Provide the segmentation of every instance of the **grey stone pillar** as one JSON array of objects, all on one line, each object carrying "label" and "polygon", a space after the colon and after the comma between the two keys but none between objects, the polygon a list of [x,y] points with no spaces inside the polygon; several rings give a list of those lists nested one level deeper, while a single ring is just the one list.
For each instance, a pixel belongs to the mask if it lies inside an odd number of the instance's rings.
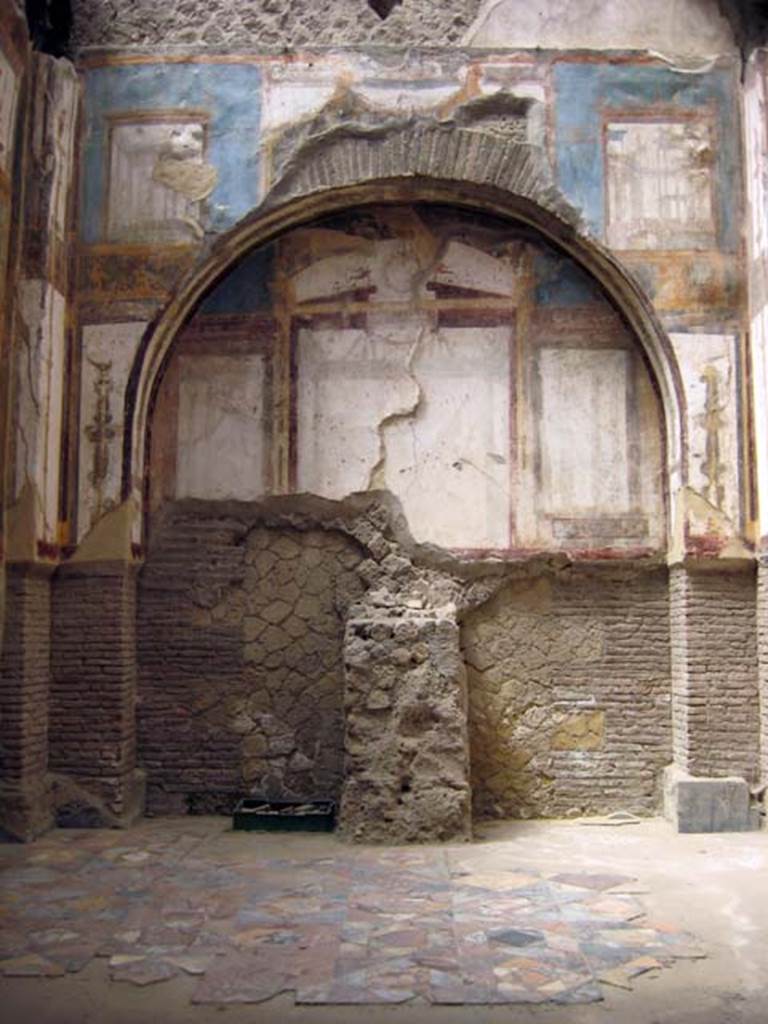
[{"label": "grey stone pillar", "polygon": [[54,580],[50,760],[51,770],[57,774],[58,819],[62,825],[127,825],[143,812],[143,774],[136,769],[136,567],[130,563],[65,563]]},{"label": "grey stone pillar", "polygon": [[665,811],[681,831],[725,831],[752,828],[755,822],[749,806],[749,786],[757,780],[759,751],[757,655],[755,639],[755,580],[753,563],[713,564],[691,564],[673,566],[670,572],[670,622],[673,743],[674,764],[667,770],[665,782]]},{"label": "grey stone pillar", "polygon": [[50,577],[53,566],[35,563],[8,563],[6,571],[6,629],[0,664],[0,827],[15,839],[27,841],[41,834],[52,824],[51,787],[48,775],[48,706],[50,675]]},{"label": "grey stone pillar", "polygon": [[471,832],[469,764],[465,673],[459,646],[459,627],[451,611],[402,611],[372,609],[370,615],[350,618],[345,631],[345,774],[340,817],[341,832],[350,839],[366,842],[404,842],[469,839]]}]

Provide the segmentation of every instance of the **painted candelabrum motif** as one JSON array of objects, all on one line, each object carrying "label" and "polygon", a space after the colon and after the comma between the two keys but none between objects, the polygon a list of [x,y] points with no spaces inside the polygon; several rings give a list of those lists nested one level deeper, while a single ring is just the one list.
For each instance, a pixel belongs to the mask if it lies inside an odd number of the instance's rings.
[{"label": "painted candelabrum motif", "polygon": [[104,491],[109,469],[110,444],[118,434],[118,428],[114,422],[111,407],[111,399],[113,384],[111,375],[112,361],[98,361],[89,357],[88,361],[94,368],[97,374],[94,386],[96,401],[93,419],[85,428],[86,436],[93,446],[92,465],[89,480],[94,489],[95,500],[92,518],[92,523],[97,521],[114,504],[111,500],[105,499]]},{"label": "painted candelabrum motif", "polygon": [[700,465],[707,482],[703,490],[705,498],[717,507],[722,508],[725,501],[725,489],[723,477],[726,467],[721,461],[720,442],[720,433],[724,425],[723,413],[726,407],[720,400],[718,372],[714,366],[708,364],[701,376],[701,381],[705,384],[706,394],[703,418],[706,436],[704,459]]}]

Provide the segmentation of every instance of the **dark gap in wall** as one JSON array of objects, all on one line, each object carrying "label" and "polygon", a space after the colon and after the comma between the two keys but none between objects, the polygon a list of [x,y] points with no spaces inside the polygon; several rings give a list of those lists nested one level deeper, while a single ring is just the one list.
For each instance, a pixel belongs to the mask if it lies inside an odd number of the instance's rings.
[{"label": "dark gap in wall", "polygon": [[385,20],[396,6],[402,5],[403,0],[368,0],[369,7],[377,14],[380,19]]},{"label": "dark gap in wall", "polygon": [[30,38],[35,49],[56,57],[71,57],[70,40],[72,25],[71,0],[24,0]]},{"label": "dark gap in wall", "polygon": [[735,38],[745,60],[756,47],[763,46],[768,42],[768,0],[720,0],[720,6],[723,13],[729,20],[733,29]]}]

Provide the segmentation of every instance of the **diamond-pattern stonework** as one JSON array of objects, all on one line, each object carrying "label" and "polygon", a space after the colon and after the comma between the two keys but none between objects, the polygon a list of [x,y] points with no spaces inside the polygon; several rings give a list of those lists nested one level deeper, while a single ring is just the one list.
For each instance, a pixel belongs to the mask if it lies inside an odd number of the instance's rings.
[{"label": "diamond-pattern stonework", "polygon": [[192,1001],[216,1004],[260,1002],[290,991],[298,1004],[385,1004],[419,1000],[439,1004],[579,1003],[601,999],[600,981],[625,988],[636,975],[668,965],[675,959],[703,955],[684,934],[647,920],[642,904],[630,892],[632,879],[616,875],[543,873],[523,865],[489,870],[464,846],[405,848],[347,847],[331,836],[282,838],[229,832],[220,818],[145,821],[129,833],[103,830],[57,831],[30,848],[0,847],[0,912],[3,922],[0,970],[6,976],[54,977],[83,969],[94,957],[107,957],[111,980],[144,987],[184,974],[198,978]]},{"label": "diamond-pattern stonework", "polygon": [[354,571],[363,557],[349,539],[333,531],[268,530],[239,519],[181,515],[160,531],[142,575],[139,622],[140,704],[139,729],[148,777],[148,807],[152,813],[227,812],[244,792],[275,799],[338,799],[342,776],[343,734],[341,653],[344,609],[363,589]]}]

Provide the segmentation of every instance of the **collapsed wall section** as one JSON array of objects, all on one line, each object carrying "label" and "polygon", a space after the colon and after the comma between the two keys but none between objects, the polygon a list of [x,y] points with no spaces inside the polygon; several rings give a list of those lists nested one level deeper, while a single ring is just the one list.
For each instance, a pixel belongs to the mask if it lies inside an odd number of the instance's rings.
[{"label": "collapsed wall section", "polygon": [[250,792],[273,799],[339,798],[343,770],[342,655],[344,609],[362,588],[354,571],[362,557],[354,542],[338,533],[317,529],[263,528],[246,509],[227,515],[201,503],[170,515],[156,532],[139,584],[138,655],[140,674],[138,724],[140,749],[148,777],[148,810],[152,813],[216,812],[230,811],[234,798]]}]

